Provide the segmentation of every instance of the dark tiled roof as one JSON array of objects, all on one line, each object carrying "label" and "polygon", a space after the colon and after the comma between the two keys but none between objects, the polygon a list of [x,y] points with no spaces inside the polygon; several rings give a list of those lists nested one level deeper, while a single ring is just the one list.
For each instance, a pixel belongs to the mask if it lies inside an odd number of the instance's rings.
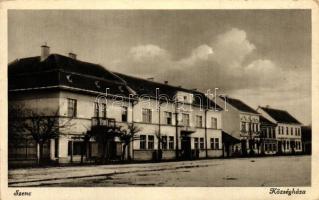
[{"label": "dark tiled roof", "polygon": [[222,108],[218,106],[215,102],[206,97],[203,93],[196,91],[170,85],[157,82],[144,79],[118,73],[114,73],[116,74],[120,77],[124,79],[131,88],[139,95],[148,95],[155,98],[156,96],[156,89],[159,88],[158,93],[158,94],[168,96],[169,100],[173,101],[175,96],[179,90],[180,91],[185,92],[193,94],[194,98],[194,100],[193,104],[197,105],[201,105],[205,107],[215,108],[219,110],[222,110]]},{"label": "dark tiled roof", "polygon": [[69,57],[57,54],[51,54],[47,59],[41,62],[39,56],[20,59],[10,63],[8,69],[9,81],[9,90],[46,87],[53,86],[61,87],[61,86],[88,91],[103,92],[105,94],[106,88],[109,88],[109,93],[121,96],[127,96],[133,91],[129,91],[129,88],[133,89],[138,95],[148,95],[151,97],[156,97],[156,88],[159,88],[159,94],[168,96],[169,100],[172,100],[178,91],[182,91],[194,94],[195,99],[194,104],[206,106],[207,104],[212,108],[223,110],[202,93],[195,91],[143,79],[109,71],[100,65],[94,64],[73,59]]},{"label": "dark tiled roof", "polygon": [[222,99],[234,107],[240,111],[245,112],[257,114],[259,114],[259,113],[240,100],[238,99],[231,98],[223,96],[220,96],[221,100]]},{"label": "dark tiled roof", "polygon": [[9,90],[21,89],[36,88],[51,87],[53,86],[58,87],[62,86],[75,89],[79,89],[83,91],[105,92],[108,87],[111,94],[116,94],[120,96],[128,96],[129,92],[126,87],[124,82],[111,72],[99,65],[81,61],[57,54],[51,54],[47,59],[41,62],[39,57],[34,57],[19,59],[9,64],[8,73]]},{"label": "dark tiled roof", "polygon": [[301,123],[286,111],[284,110],[275,109],[271,108],[263,107],[259,107],[262,109],[275,120],[280,123],[286,123],[301,124]]},{"label": "dark tiled roof", "polygon": [[28,74],[32,73],[36,73],[45,71],[61,69],[62,70],[82,74],[103,78],[117,82],[122,82],[110,72],[100,65],[95,64],[73,59],[69,57],[57,54],[51,54],[47,59],[41,62],[39,56],[20,59],[13,62],[9,65],[8,72],[10,74],[16,74],[14,75],[28,73]]},{"label": "dark tiled roof", "polygon": [[260,115],[260,123],[263,124],[267,125],[271,125],[275,126],[276,124],[270,121],[264,117]]}]

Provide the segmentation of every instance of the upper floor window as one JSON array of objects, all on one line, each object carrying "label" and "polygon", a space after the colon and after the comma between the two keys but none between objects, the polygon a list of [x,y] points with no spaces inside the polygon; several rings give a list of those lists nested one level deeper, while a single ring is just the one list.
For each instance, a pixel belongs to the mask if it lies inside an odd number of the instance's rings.
[{"label": "upper floor window", "polygon": [[185,126],[189,126],[190,124],[189,118],[189,114],[182,113],[182,124]]},{"label": "upper floor window", "polygon": [[291,127],[291,135],[293,135],[293,127]]},{"label": "upper floor window", "polygon": [[172,123],[172,112],[165,112],[165,114],[166,124],[171,125]]},{"label": "upper floor window", "polygon": [[68,112],[67,114],[69,114],[66,116],[71,117],[76,117],[77,113],[77,100],[73,99],[67,99],[68,101]]},{"label": "upper floor window", "polygon": [[94,102],[94,117],[99,117],[99,104],[96,102]]},{"label": "upper floor window", "polygon": [[202,127],[202,116],[198,115],[196,117],[196,127]]},{"label": "upper floor window", "polygon": [[246,132],[246,123],[245,122],[241,122],[241,130],[242,132]]},{"label": "upper floor window", "polygon": [[127,122],[128,120],[128,107],[124,106],[123,105],[122,109],[121,113],[122,111],[121,116],[122,122]]},{"label": "upper floor window", "polygon": [[147,109],[143,108],[142,113],[143,116],[142,121],[145,123],[151,123],[152,121],[152,114],[151,109]]},{"label": "upper floor window", "polygon": [[289,133],[289,130],[287,126],[286,128],[286,135],[290,134]]},{"label": "upper floor window", "polygon": [[213,117],[211,119],[211,128],[216,129],[217,129],[217,118]]},{"label": "upper floor window", "polygon": [[103,103],[101,105],[101,117],[106,118],[106,105],[107,104]]}]

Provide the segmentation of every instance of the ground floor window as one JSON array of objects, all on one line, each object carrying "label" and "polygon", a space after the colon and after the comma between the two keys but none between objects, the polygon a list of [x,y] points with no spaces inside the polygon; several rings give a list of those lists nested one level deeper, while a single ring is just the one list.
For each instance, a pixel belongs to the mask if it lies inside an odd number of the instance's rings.
[{"label": "ground floor window", "polygon": [[204,138],[200,138],[200,149],[204,149]]},{"label": "ground floor window", "polygon": [[199,138],[194,138],[194,148],[197,149],[198,149],[199,145],[198,147]]},{"label": "ground floor window", "polygon": [[154,136],[150,135],[148,137],[148,149],[154,149]]},{"label": "ground floor window", "polygon": [[173,136],[169,136],[169,149],[174,149],[174,137]]},{"label": "ground floor window", "polygon": [[140,149],[146,149],[146,135],[140,135]]},{"label": "ground floor window", "polygon": [[163,150],[167,149],[167,136],[162,136],[162,148]]},{"label": "ground floor window", "polygon": [[59,154],[58,155],[59,149],[59,140],[57,137],[54,141],[54,153],[56,158],[57,158]]},{"label": "ground floor window", "polygon": [[211,149],[216,150],[220,149],[219,148],[219,138],[212,138],[210,139]]},{"label": "ground floor window", "polygon": [[[86,148],[83,147],[83,142],[77,141],[69,141],[68,144],[68,153],[69,157],[72,153],[72,155],[82,155],[82,151],[83,151],[83,155],[85,155],[86,151],[85,153]],[[72,146],[73,144],[73,148]]]}]

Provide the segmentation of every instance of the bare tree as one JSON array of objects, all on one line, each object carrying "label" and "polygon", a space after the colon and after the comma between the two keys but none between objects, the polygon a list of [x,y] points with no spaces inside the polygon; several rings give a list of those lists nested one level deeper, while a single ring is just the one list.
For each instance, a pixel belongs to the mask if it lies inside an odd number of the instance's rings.
[{"label": "bare tree", "polygon": [[160,133],[157,129],[155,132],[155,135],[157,139],[158,143],[158,148],[157,159],[159,162],[162,158],[162,147],[161,149],[164,139],[163,141],[163,136],[166,136],[161,134]]},{"label": "bare tree", "polygon": [[43,157],[43,146],[48,140],[52,139],[57,138],[59,134],[59,130],[66,127],[71,126],[70,119],[63,123],[60,119],[59,114],[59,108],[55,111],[52,112],[48,111],[45,113],[41,112],[37,112],[31,109],[26,108],[23,106],[14,106],[10,105],[9,108],[9,138],[14,140],[14,137],[24,137],[30,134],[36,143],[37,155],[37,162],[39,165]]},{"label": "bare tree", "polygon": [[95,126],[92,126],[91,131],[88,132],[86,137],[89,138],[94,138],[96,142],[98,142],[102,147],[101,162],[104,163],[105,163],[105,161],[109,159],[110,155],[109,148],[109,143],[116,137],[120,137],[122,133],[122,127],[118,126],[115,125],[115,123],[111,125],[110,124],[106,125],[103,125],[99,123]]},{"label": "bare tree", "polygon": [[[122,132],[122,134],[120,136],[121,141],[123,142],[122,159],[123,161],[124,159],[127,146],[129,146],[134,140],[138,140],[139,138],[140,137],[136,136],[136,133],[140,132],[142,129],[138,127],[133,123],[130,123],[127,130]],[[128,149],[128,159],[130,159],[130,152]]]}]

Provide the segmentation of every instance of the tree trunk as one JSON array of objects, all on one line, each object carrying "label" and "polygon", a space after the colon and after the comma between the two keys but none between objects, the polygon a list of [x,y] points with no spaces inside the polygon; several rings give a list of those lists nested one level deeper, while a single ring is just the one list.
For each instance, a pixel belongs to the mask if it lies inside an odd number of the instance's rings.
[{"label": "tree trunk", "polygon": [[[127,147],[129,145],[125,144],[123,146],[122,159],[123,160],[125,160],[125,156]],[[129,156],[129,150],[128,148],[127,157],[128,159]]]},{"label": "tree trunk", "polygon": [[38,141],[36,144],[37,158],[37,165],[41,164],[40,163],[40,145]]},{"label": "tree trunk", "polygon": [[40,149],[40,153],[39,156],[40,154],[39,159],[39,163],[42,164],[43,156],[43,142],[42,142],[40,143],[39,144]]}]

